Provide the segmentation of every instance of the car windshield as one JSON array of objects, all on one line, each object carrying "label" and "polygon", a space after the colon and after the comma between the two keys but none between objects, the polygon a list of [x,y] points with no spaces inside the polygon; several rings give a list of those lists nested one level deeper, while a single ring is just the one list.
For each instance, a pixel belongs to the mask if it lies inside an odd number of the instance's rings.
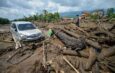
[{"label": "car windshield", "polygon": [[35,29],[35,26],[32,24],[19,24],[18,27],[19,30],[23,31],[24,30],[28,30]]}]

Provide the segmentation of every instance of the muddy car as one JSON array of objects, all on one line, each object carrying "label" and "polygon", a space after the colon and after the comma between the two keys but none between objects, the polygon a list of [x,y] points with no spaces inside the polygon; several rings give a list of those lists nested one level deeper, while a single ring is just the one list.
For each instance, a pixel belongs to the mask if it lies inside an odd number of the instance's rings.
[{"label": "muddy car", "polygon": [[17,40],[22,41],[28,41],[37,40],[43,37],[43,34],[40,29],[38,29],[35,25],[30,22],[20,21],[15,21],[17,22],[12,22],[10,29],[11,32],[14,38],[15,37]]},{"label": "muddy car", "polygon": [[15,48],[18,49],[16,48],[22,47],[22,42],[34,41],[38,41],[44,38],[44,36],[41,30],[36,27],[35,25],[30,22],[22,21],[15,21],[17,22],[12,22],[10,27],[10,31],[12,34],[13,39],[16,44]]}]

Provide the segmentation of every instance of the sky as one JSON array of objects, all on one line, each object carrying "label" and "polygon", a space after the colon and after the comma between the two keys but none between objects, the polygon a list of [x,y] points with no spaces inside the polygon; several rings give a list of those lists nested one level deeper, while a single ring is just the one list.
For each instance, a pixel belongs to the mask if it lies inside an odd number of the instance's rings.
[{"label": "sky", "polygon": [[38,13],[38,14],[42,13],[42,12],[44,9],[50,12],[64,12],[77,11],[90,10],[99,9],[114,8],[115,8],[115,0],[0,0],[0,17],[2,17],[7,18],[12,20],[13,19],[22,18],[23,16],[27,16],[32,15]]}]

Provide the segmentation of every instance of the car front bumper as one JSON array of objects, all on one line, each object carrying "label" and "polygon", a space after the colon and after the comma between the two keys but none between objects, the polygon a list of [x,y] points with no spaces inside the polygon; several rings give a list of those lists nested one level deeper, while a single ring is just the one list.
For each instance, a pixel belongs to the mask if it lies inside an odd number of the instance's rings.
[{"label": "car front bumper", "polygon": [[20,40],[23,41],[36,41],[44,38],[45,37],[41,35],[37,37],[28,37],[24,39]]}]

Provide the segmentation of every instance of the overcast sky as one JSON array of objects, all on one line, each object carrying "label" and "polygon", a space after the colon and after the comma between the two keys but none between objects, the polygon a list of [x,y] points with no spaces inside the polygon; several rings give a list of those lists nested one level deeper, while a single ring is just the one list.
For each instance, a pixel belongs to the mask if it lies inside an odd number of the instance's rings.
[{"label": "overcast sky", "polygon": [[107,8],[111,8],[111,7],[115,8],[115,0],[0,0],[0,17],[8,18],[11,19],[20,18],[24,16],[32,15],[36,13],[41,13],[43,9],[44,10],[45,9],[51,12],[58,12],[56,11],[61,12],[76,11],[89,10],[98,9]]}]

